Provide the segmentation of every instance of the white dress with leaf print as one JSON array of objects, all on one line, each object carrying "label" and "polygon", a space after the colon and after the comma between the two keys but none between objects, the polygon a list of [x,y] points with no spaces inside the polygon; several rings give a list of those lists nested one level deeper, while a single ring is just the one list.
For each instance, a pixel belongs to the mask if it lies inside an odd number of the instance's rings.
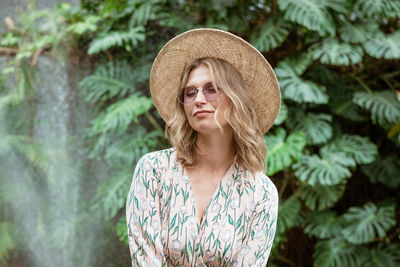
[{"label": "white dress with leaf print", "polygon": [[126,209],[129,244],[133,266],[266,266],[275,235],[278,209],[278,196],[276,188],[269,178],[259,171],[253,179],[246,170],[239,168],[237,164],[232,164],[216,189],[206,209],[201,223],[199,221],[189,179],[183,167],[176,159],[175,148],[150,153],[142,157],[137,164],[128,196]]}]

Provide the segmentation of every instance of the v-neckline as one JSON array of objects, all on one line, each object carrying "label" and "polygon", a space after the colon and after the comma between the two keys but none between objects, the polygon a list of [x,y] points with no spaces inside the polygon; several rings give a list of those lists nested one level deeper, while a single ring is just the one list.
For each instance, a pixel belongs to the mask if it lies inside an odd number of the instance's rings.
[{"label": "v-neckline", "polygon": [[186,170],[182,165],[183,175],[187,177],[189,181],[189,187],[190,193],[193,198],[193,203],[192,203],[195,213],[196,221],[198,225],[200,230],[201,230],[203,225],[206,218],[205,218],[208,213],[208,209],[211,203],[215,197],[219,190],[226,177],[228,177],[231,172],[235,162],[233,162],[228,168],[226,172],[217,185],[215,189],[204,210],[202,218],[200,218],[198,209],[196,203],[196,199],[193,191],[191,179],[190,178],[186,171]]}]

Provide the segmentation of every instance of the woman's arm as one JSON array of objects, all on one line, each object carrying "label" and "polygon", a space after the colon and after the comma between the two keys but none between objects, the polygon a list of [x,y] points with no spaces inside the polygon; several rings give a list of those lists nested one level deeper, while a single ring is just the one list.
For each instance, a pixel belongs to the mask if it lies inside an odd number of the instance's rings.
[{"label": "woman's arm", "polygon": [[139,161],[134,172],[132,182],[127,199],[126,208],[126,214],[130,252],[132,261],[132,266],[167,266],[163,252],[163,248],[160,235],[161,231],[159,189],[158,187],[160,183],[159,178],[156,178],[154,169],[149,159],[144,156]]},{"label": "woman's arm", "polygon": [[237,266],[260,266],[265,267],[267,263],[273,243],[276,230],[278,211],[278,194],[275,186],[270,182],[263,202],[258,204],[254,212],[254,216],[251,220],[249,228],[249,232],[246,238],[243,242],[243,245],[236,258]]}]

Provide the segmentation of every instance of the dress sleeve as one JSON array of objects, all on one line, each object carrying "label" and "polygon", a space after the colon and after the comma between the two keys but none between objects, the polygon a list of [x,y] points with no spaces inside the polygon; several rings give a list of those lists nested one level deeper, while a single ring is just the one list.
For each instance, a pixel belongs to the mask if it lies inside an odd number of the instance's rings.
[{"label": "dress sleeve", "polygon": [[249,233],[244,241],[241,249],[236,259],[237,266],[259,266],[266,267],[275,236],[278,212],[278,202],[279,202],[277,189],[271,181],[269,183],[263,199],[256,207],[253,213],[254,215],[251,220],[249,227]]},{"label": "dress sleeve", "polygon": [[160,179],[152,165],[152,162],[144,156],[138,162],[134,172],[132,182],[127,199],[126,208],[126,214],[129,245],[132,262],[132,266],[167,266],[163,252],[163,248],[160,235],[161,229],[159,189]]}]

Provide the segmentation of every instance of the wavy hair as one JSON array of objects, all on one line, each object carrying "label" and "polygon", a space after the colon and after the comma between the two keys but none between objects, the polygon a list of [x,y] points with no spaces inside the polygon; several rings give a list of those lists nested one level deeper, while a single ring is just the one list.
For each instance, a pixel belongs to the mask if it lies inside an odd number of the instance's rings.
[{"label": "wavy hair", "polygon": [[[264,143],[263,134],[260,129],[256,112],[253,108],[255,104],[247,87],[241,76],[235,68],[229,63],[223,60],[215,58],[203,58],[192,61],[184,70],[181,79],[180,88],[186,85],[190,72],[197,67],[201,65],[206,65],[209,69],[213,85],[225,93],[229,100],[230,104],[227,108],[224,117],[233,129],[233,134],[235,158],[236,163],[253,174],[258,171],[265,171],[265,165],[266,147]],[[167,122],[165,134],[171,143],[176,149],[177,157],[178,161],[185,167],[193,166],[196,164],[197,146],[197,132],[190,126],[182,105],[177,99],[176,102],[176,111],[172,119]],[[217,120],[218,106],[214,118],[221,131],[224,131]]]}]

